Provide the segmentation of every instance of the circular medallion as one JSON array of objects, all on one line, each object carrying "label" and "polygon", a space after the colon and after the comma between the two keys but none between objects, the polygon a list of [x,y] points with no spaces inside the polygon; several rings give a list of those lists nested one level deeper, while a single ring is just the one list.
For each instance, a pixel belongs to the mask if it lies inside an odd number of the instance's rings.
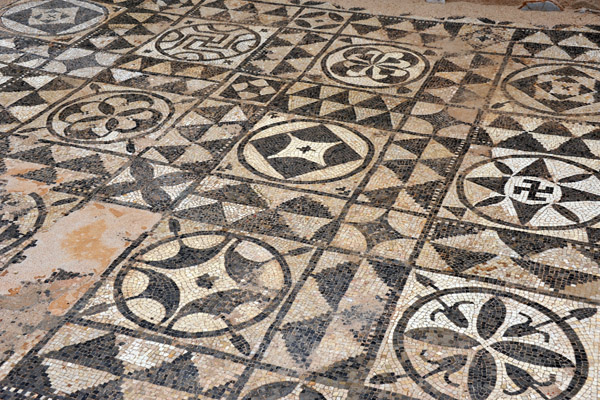
[{"label": "circular medallion", "polygon": [[240,145],[238,149],[238,156],[243,165],[255,173],[267,179],[303,184],[334,181],[353,175],[366,167],[373,157],[374,147],[368,139],[359,133],[339,125],[305,120],[278,123],[261,128],[247,137]]},{"label": "circular medallion", "polygon": [[82,0],[44,0],[18,4],[5,11],[0,19],[3,25],[12,30],[24,34],[38,36],[63,36],[86,30],[98,25],[106,19],[108,12],[103,6]]},{"label": "circular medallion", "polygon": [[596,114],[600,112],[600,70],[586,65],[568,64],[543,64],[522,69],[512,73],[506,77],[502,85],[503,89],[508,96],[525,108],[545,113],[571,115],[585,115]]},{"label": "circular medallion", "polygon": [[261,41],[260,35],[256,32],[239,25],[215,23],[207,23],[187,26],[170,30],[160,36],[155,45],[156,49],[162,54],[174,59],[186,61],[207,61],[229,59],[249,52],[257,48]]},{"label": "circular medallion", "polygon": [[397,46],[373,44],[367,45],[352,45],[341,48],[327,55],[322,62],[322,68],[329,77],[339,82],[359,87],[379,88],[405,84],[421,78],[429,68],[429,63],[423,56],[410,50]]},{"label": "circular medallion", "polygon": [[470,209],[479,215],[491,221],[519,228],[536,229],[564,229],[585,226],[600,219],[600,175],[589,167],[568,160],[550,156],[508,156],[482,162],[472,166],[459,177],[457,188],[460,199]]},{"label": "circular medallion", "polygon": [[0,196],[0,254],[4,254],[24,241],[35,233],[43,223],[46,215],[45,209],[42,198],[38,195],[34,193],[29,194],[4,192]]},{"label": "circular medallion", "polygon": [[544,306],[514,294],[478,287],[468,287],[437,291],[420,299],[405,311],[394,331],[394,346],[397,357],[406,373],[428,393],[436,399],[453,400],[463,399],[480,400],[508,398],[518,400],[537,398],[571,400],[582,387],[587,379],[588,363],[585,350],[575,331],[568,323],[568,319],[587,318],[596,312],[595,308],[573,310],[562,317]]},{"label": "circular medallion", "polygon": [[47,121],[47,126],[51,133],[64,139],[77,142],[110,143],[128,140],[135,137],[146,135],[159,130],[174,113],[174,109],[170,100],[157,94],[131,90],[105,92],[73,100],[62,105],[50,114]]},{"label": "circular medallion", "polygon": [[140,252],[129,265],[118,273],[115,283],[115,294],[117,306],[122,314],[139,326],[176,337],[204,337],[236,332],[263,319],[276,308],[291,285],[291,273],[284,259],[273,247],[256,239],[227,233],[209,232],[198,232],[164,240]]}]

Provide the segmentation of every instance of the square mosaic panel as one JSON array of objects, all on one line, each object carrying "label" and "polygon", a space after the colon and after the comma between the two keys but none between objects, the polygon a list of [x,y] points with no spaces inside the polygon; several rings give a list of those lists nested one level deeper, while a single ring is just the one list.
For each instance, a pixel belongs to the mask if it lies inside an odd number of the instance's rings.
[{"label": "square mosaic panel", "polygon": [[272,105],[281,111],[300,115],[311,116],[366,125],[381,129],[394,130],[400,127],[406,114],[414,106],[414,102],[406,98],[385,95],[335,86],[300,81],[293,84],[271,103]]},{"label": "square mosaic panel", "polygon": [[127,9],[127,12],[123,13],[103,24],[88,35],[84,36],[77,44],[80,48],[97,51],[100,50],[123,54],[131,51],[154,37],[165,30],[175,22],[180,17],[166,13],[158,13],[154,10],[132,6]]},{"label": "square mosaic panel", "polygon": [[514,36],[515,44],[512,51],[512,55],[519,56],[541,57],[571,61],[596,62],[600,47],[600,36],[598,32],[590,31],[588,32],[582,31],[560,30],[562,31],[544,30],[518,29]]},{"label": "square mosaic panel", "polygon": [[308,9],[304,10],[295,17],[290,26],[308,29],[323,32],[336,33],[344,26],[346,22],[353,14],[341,11],[332,11]]},{"label": "square mosaic panel", "polygon": [[[202,81],[206,80],[210,81],[221,82],[232,72],[228,69],[221,67],[209,65],[200,65],[194,62],[183,61],[179,60],[167,60],[130,54],[122,56],[115,68],[111,70],[112,79],[128,80],[134,78],[139,82],[139,77],[145,77],[145,84],[151,84],[150,76],[154,80],[166,79],[163,76],[167,76],[172,80],[166,82],[177,82],[178,85],[183,85],[188,86],[190,82],[194,82],[198,80]],[[141,74],[132,73],[130,72],[136,72]],[[121,76],[126,79],[118,78]],[[174,79],[177,76],[178,80]]]},{"label": "square mosaic panel", "polygon": [[[592,246],[555,237],[546,237],[526,232],[494,228],[450,221],[436,221],[428,236],[416,262],[419,266],[437,269],[465,276],[475,276],[504,281],[538,290],[559,293],[591,299],[597,299],[599,294],[600,269],[597,263],[600,249],[596,246]],[[448,214],[452,209],[445,209],[443,213]]]},{"label": "square mosaic panel", "polygon": [[268,26],[242,26],[237,24],[216,22],[210,20],[190,18],[186,18],[162,33],[159,37],[138,49],[134,54],[165,60],[190,62],[202,65],[219,66],[233,68],[237,66],[253,52],[258,48],[274,33],[276,29]]},{"label": "square mosaic panel", "polygon": [[148,209],[156,212],[165,211],[180,197],[184,194],[187,188],[194,184],[195,175],[190,172],[151,162],[143,158],[136,158],[98,191],[97,197],[107,201],[132,207]]},{"label": "square mosaic panel", "polygon": [[361,205],[352,205],[330,245],[347,250],[407,262],[425,225],[426,219],[423,215],[417,215]]},{"label": "square mosaic panel", "polygon": [[270,39],[262,50],[245,63],[241,68],[251,73],[268,74],[274,76],[285,78],[293,78],[297,77],[304,72],[309,65],[312,64],[314,58],[328,43],[332,39],[333,35],[328,34],[296,29],[286,29]]},{"label": "square mosaic panel", "polygon": [[[174,77],[163,73],[158,74],[143,72],[136,72],[120,68],[104,69],[96,78],[96,82],[101,82],[136,88],[145,88],[158,91],[197,97],[204,97],[212,91],[218,85],[211,80],[201,79],[194,79],[179,77]],[[167,67],[164,72],[170,72]]]},{"label": "square mosaic panel", "polygon": [[261,115],[263,111],[255,106],[246,104],[237,104],[214,100],[206,99],[187,113],[168,130],[153,142],[151,147],[142,154],[143,158],[192,171],[198,174],[210,172],[232,146]]},{"label": "square mosaic panel", "polygon": [[599,159],[591,159],[553,156],[543,153],[513,154],[497,151],[485,146],[473,145],[465,156],[459,170],[444,199],[438,216],[495,227],[508,228],[588,243],[597,243],[598,215],[600,211],[596,204],[599,192],[600,179],[597,175]]},{"label": "square mosaic panel", "polygon": [[599,106],[597,90],[600,72],[595,65],[584,63],[575,63],[555,60],[535,59],[513,57],[509,59],[504,69],[500,83],[491,99],[490,108],[494,110],[538,115],[544,117],[558,117],[592,121],[598,121]]},{"label": "square mosaic panel", "polygon": [[120,57],[120,54],[77,48],[70,48],[54,56],[47,64],[41,68],[45,71],[79,77],[89,78],[93,77],[104,70],[114,65]]},{"label": "square mosaic panel", "polygon": [[[595,396],[598,391],[598,362],[596,350],[599,338],[595,326],[598,322],[599,314],[596,306],[561,298],[551,298],[535,293],[520,291],[435,273],[415,271],[411,273],[400,296],[376,359],[366,381],[366,385],[422,399],[478,399],[546,397],[583,398]],[[553,304],[551,310],[543,304]]]},{"label": "square mosaic panel", "polygon": [[203,3],[201,7],[193,11],[189,16],[217,21],[237,23],[245,23],[279,27],[287,25],[293,17],[300,9],[299,7],[278,3],[265,3],[235,0],[211,0]]},{"label": "square mosaic panel", "polygon": [[487,25],[469,24],[463,22],[450,20],[446,21],[420,19],[362,14],[358,13],[353,15],[348,25],[342,32],[344,34],[416,45],[422,47],[440,49],[449,53],[458,53],[472,51],[480,51],[494,53],[505,54],[515,30],[506,27],[498,28]]},{"label": "square mosaic panel", "polygon": [[339,198],[288,190],[279,187],[209,176],[200,182],[199,186],[175,208],[174,215],[195,221],[220,225],[243,231],[283,237],[294,240],[312,243],[328,243],[333,237],[338,226],[335,220],[341,213],[346,201]]},{"label": "square mosaic panel", "polygon": [[67,96],[85,82],[83,79],[46,73],[7,68],[6,73],[13,77],[8,79],[2,86],[0,97],[0,127],[5,131],[9,131],[34,117],[38,114],[48,109],[51,105]]},{"label": "square mosaic panel", "polygon": [[465,147],[465,141],[472,129],[471,123],[477,114],[472,110],[441,106],[428,103],[417,103],[411,114],[402,126],[408,133],[397,133],[357,200],[380,207],[389,207],[422,213],[426,213],[442,194],[442,189],[447,181],[452,177],[451,172],[458,161],[460,153]]},{"label": "square mosaic panel", "polygon": [[456,34],[463,27],[463,23],[443,22],[436,20],[430,20],[373,15],[369,14],[356,13],[352,16],[347,27],[343,30],[342,34],[375,39],[415,44],[421,46],[440,41],[447,40]]},{"label": "square mosaic panel", "polygon": [[550,155],[594,159],[600,157],[598,143],[600,127],[598,123],[516,115],[508,115],[500,113],[485,113],[481,122],[482,127],[479,131],[476,140],[478,144],[493,146],[493,154],[500,155],[535,153],[546,153]]},{"label": "square mosaic panel", "polygon": [[364,89],[383,94],[393,95],[398,94],[411,96],[418,90],[431,69],[432,63],[439,58],[438,53],[433,50],[422,51],[411,44],[403,47],[389,42],[382,42],[370,40],[364,38],[339,36],[332,43],[314,65],[306,74],[306,78],[316,82],[358,89]]},{"label": "square mosaic panel", "polygon": [[260,76],[241,74],[235,74],[232,78],[225,83],[223,87],[214,94],[215,97],[230,100],[265,106],[271,102],[284,86],[287,82],[277,79],[267,78]]},{"label": "square mosaic panel", "polygon": [[515,39],[515,30],[508,27],[493,27],[486,25],[478,25],[464,24],[456,34],[454,44],[467,51],[479,51],[489,53],[506,54],[511,41]]},{"label": "square mosaic panel", "polygon": [[19,66],[29,68],[36,68],[47,62],[48,59],[52,57],[65,48],[57,43],[50,46],[49,42],[35,38],[14,36],[9,33],[3,32],[0,35],[0,60]]},{"label": "square mosaic panel", "polygon": [[[383,314],[392,289],[403,285],[408,273],[408,269],[399,264],[370,260],[361,261],[357,256],[346,255],[330,252],[325,252],[295,298],[293,304],[281,322],[262,359],[263,362],[315,377],[320,377],[322,382],[338,382],[346,376],[358,376],[362,370],[369,349],[376,335],[378,323]],[[365,282],[371,282],[367,288]]]},{"label": "square mosaic panel", "polygon": [[472,107],[481,107],[490,91],[493,87],[492,84],[498,72],[503,60],[503,56],[481,53],[470,53],[466,55],[449,55],[438,61],[434,67],[434,71],[424,85],[424,89],[419,97],[420,100],[443,104],[447,103],[457,105]]},{"label": "square mosaic panel", "polygon": [[[61,102],[55,103],[54,108],[42,114],[30,123],[22,128],[16,133],[25,133],[40,138],[87,147],[113,151],[127,155],[137,153],[166,131],[173,122],[197,102],[195,98],[168,93],[149,91],[102,83],[92,83],[83,87]],[[52,88],[58,86],[60,94],[73,92],[69,86],[55,84]],[[47,106],[40,104],[40,109],[47,109]],[[70,78],[55,78],[63,81]],[[46,85],[52,85],[53,81]]]},{"label": "square mosaic panel", "polygon": [[32,2],[24,1],[16,2],[4,8],[0,22],[0,30],[9,33],[36,37],[68,43],[76,40],[82,35],[96,28],[101,24],[126,10],[122,7],[114,5],[103,5],[91,2],[86,2],[74,0],[41,0]]},{"label": "square mosaic panel", "polygon": [[314,252],[313,247],[284,239],[223,229],[217,226],[181,219],[164,219],[152,232],[137,251],[111,274],[73,318],[75,322],[178,346],[194,348],[205,353],[238,360],[252,358],[261,348],[263,340],[286,302],[292,288],[296,285]]}]

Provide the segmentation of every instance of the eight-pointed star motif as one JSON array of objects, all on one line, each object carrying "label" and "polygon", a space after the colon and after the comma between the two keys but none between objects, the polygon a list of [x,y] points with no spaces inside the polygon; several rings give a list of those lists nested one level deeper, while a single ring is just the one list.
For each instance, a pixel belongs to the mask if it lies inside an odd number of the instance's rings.
[{"label": "eight-pointed star motif", "polygon": [[459,194],[467,205],[482,216],[495,221],[532,229],[562,229],[588,223],[600,217],[600,180],[595,172],[584,166],[567,160],[554,157],[510,156],[477,164],[463,175],[459,189]]}]

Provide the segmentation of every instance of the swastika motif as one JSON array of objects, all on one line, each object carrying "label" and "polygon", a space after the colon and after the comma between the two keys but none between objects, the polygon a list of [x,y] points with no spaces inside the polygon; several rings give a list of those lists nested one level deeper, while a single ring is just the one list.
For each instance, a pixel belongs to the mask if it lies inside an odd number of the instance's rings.
[{"label": "swastika motif", "polygon": [[186,61],[205,61],[229,59],[252,51],[257,48],[261,41],[260,36],[257,32],[238,25],[215,23],[208,23],[182,27],[165,32],[156,42],[156,49],[162,54],[174,59]]}]

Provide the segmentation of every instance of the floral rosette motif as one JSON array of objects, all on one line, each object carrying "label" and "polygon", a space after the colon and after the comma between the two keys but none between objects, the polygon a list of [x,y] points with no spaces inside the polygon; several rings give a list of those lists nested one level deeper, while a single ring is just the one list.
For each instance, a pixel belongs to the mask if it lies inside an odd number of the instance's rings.
[{"label": "floral rosette motif", "polygon": [[[568,321],[587,319],[598,311],[594,308],[583,308],[572,310],[561,317],[545,307],[514,294],[483,288],[458,288],[437,291],[413,304],[403,315],[394,332],[394,345],[397,356],[407,374],[427,392],[438,399],[470,399],[475,400],[498,399],[571,399],[581,388],[587,377],[587,357],[580,340]],[[389,377],[376,376],[371,381],[391,381]],[[433,285],[429,278],[418,276],[421,282]]]},{"label": "floral rosette motif", "polygon": [[76,100],[62,107],[49,117],[49,123],[52,131],[63,138],[78,141],[90,141],[103,143],[126,140],[153,132],[160,128],[172,113],[172,106],[169,100],[158,95],[135,91],[121,91],[99,94]]},{"label": "floral rosette motif", "polygon": [[360,45],[341,49],[330,54],[325,60],[325,67],[334,79],[359,86],[380,87],[402,84],[419,78],[426,68],[426,64],[421,57],[409,50],[394,46],[376,46]]}]

